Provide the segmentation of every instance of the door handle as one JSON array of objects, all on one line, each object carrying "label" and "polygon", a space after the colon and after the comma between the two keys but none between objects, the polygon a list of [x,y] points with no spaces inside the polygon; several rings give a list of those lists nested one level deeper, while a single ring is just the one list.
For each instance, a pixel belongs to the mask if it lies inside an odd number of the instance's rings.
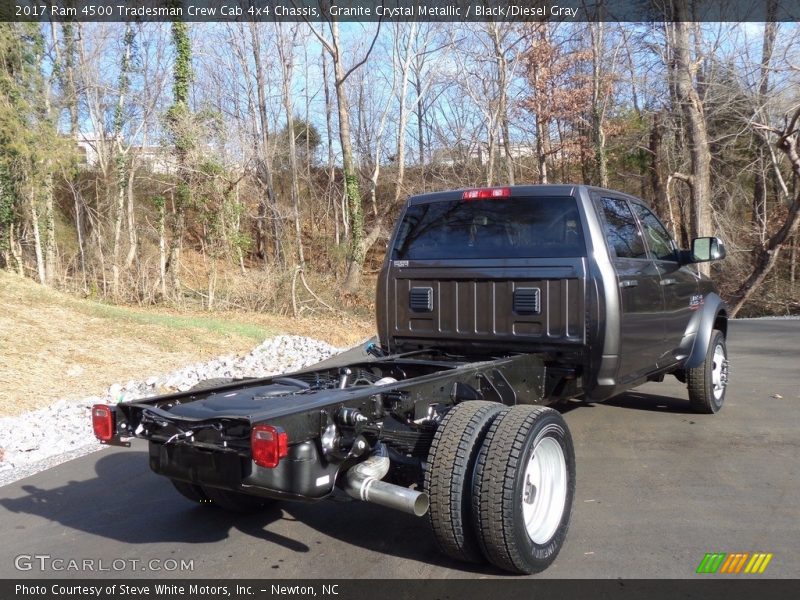
[{"label": "door handle", "polygon": [[665,278],[660,281],[660,285],[664,286],[668,286],[673,285],[677,283],[677,280],[674,278]]},{"label": "door handle", "polygon": [[629,279],[627,280],[620,280],[619,283],[619,287],[624,288],[629,288],[638,286],[638,280]]}]

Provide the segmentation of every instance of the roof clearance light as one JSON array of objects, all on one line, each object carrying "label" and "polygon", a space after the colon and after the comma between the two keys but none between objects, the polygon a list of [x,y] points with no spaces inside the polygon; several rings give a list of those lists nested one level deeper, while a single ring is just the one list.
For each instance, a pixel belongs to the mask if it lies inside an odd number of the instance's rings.
[{"label": "roof clearance light", "polygon": [[93,405],[91,413],[94,434],[98,440],[106,442],[110,441],[113,437],[115,432],[114,412],[111,406],[103,404]]},{"label": "roof clearance light", "polygon": [[485,188],[466,190],[463,192],[462,199],[467,200],[494,199],[501,198],[509,198],[511,195],[511,190],[507,187],[500,188]]},{"label": "roof clearance light", "polygon": [[288,437],[286,432],[281,428],[269,425],[260,424],[253,427],[251,431],[251,449],[253,461],[259,466],[267,468],[274,468],[278,466],[280,459],[288,455]]}]

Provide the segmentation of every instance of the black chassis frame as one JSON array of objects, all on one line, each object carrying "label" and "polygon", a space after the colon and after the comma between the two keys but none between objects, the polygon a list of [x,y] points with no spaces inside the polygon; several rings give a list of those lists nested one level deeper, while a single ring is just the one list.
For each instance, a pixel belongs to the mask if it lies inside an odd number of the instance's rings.
[{"label": "black chassis frame", "polygon": [[[343,367],[305,370],[268,378],[243,380],[200,391],[192,391],[121,403],[115,406],[116,434],[109,444],[126,444],[126,438],[148,439],[151,470],[172,479],[265,497],[308,501],[319,500],[332,494],[338,479],[350,467],[376,451],[388,451],[398,481],[407,484],[421,481],[421,471],[437,423],[448,409],[461,401],[482,399],[508,404],[546,404],[554,401],[553,385],[563,386],[563,373],[548,373],[545,353],[516,354],[500,357],[458,357],[437,352],[421,351],[360,361]],[[265,386],[298,382],[330,382],[347,373],[370,373],[374,377],[394,377],[398,381],[382,385],[369,384],[306,390],[264,399],[261,410],[248,412],[235,410],[209,418],[191,418],[171,414],[173,407],[202,400],[214,394],[252,392],[254,399]],[[283,429],[289,437],[289,455],[274,469],[261,468],[252,461],[250,447],[251,427],[264,423]],[[404,438],[412,448],[396,450],[391,439]],[[403,473],[412,475],[403,482]]]}]

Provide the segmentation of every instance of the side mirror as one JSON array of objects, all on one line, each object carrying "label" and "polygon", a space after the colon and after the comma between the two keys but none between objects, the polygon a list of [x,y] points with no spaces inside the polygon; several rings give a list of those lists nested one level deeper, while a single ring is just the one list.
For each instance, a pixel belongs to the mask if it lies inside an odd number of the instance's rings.
[{"label": "side mirror", "polygon": [[705,262],[724,259],[726,255],[725,247],[723,243],[719,238],[713,237],[700,237],[692,240],[691,263]]}]

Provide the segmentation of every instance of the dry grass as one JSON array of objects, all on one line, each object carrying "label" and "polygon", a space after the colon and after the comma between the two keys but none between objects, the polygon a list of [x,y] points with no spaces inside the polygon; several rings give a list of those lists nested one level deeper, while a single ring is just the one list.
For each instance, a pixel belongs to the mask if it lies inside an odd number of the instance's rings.
[{"label": "dry grass", "polygon": [[205,313],[119,307],[74,298],[0,271],[0,416],[13,415],[47,405],[58,398],[77,398],[101,393],[111,384],[171,371],[193,362],[224,354],[247,352],[265,338],[284,333],[315,337],[337,346],[353,345],[374,334],[374,326],[371,321],[339,314],[297,318],[245,312]]}]

